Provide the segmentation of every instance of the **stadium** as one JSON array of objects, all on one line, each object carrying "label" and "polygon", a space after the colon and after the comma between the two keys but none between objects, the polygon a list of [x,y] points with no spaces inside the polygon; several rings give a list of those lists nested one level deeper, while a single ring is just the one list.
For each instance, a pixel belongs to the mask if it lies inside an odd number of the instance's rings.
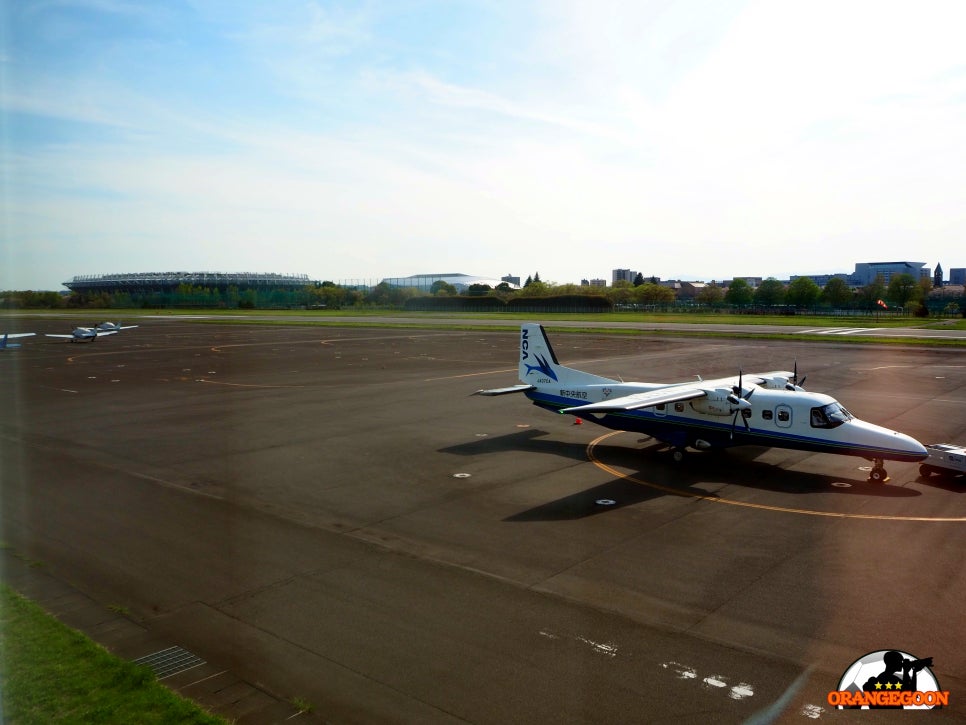
[{"label": "stadium", "polygon": [[313,283],[307,275],[264,273],[173,272],[156,273],[131,273],[76,276],[62,284],[73,292],[80,294],[115,293],[143,294],[172,292],[183,286],[223,291],[231,289],[244,290],[295,290],[303,288]]}]

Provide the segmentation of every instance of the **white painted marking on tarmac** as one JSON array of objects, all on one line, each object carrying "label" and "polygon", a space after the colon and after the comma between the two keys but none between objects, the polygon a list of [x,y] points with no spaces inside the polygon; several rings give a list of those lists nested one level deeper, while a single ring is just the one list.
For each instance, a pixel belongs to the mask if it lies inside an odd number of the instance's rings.
[{"label": "white painted marking on tarmac", "polygon": [[740,683],[737,685],[733,686],[729,692],[729,698],[736,700],[740,700],[754,695],[754,691],[753,686],[747,683]]},{"label": "white painted marking on tarmac", "polygon": [[[589,646],[596,653],[613,658],[617,656],[618,649],[617,645],[610,643],[601,643],[579,635],[574,635],[573,640]],[[561,637],[553,633],[543,630],[539,630],[538,634],[543,637],[553,640],[559,640]]]},{"label": "white painted marking on tarmac", "polygon": [[588,645],[596,652],[612,658],[616,657],[618,648],[614,645],[609,643],[599,643],[578,635],[574,638],[578,641]]},{"label": "white painted marking on tarmac", "polygon": [[700,681],[706,689],[715,688],[728,693],[728,697],[733,700],[742,700],[754,696],[755,692],[753,684],[742,682],[729,687],[728,678],[720,674],[714,674],[700,677],[695,668],[672,661],[661,664],[662,668],[673,670],[679,679],[686,680]]},{"label": "white painted marking on tarmac", "polygon": [[666,669],[671,669],[677,673],[679,679],[696,679],[697,673],[694,668],[675,662],[670,662],[668,663],[664,663],[660,665]]},{"label": "white painted marking on tarmac", "polygon": [[880,330],[885,328],[843,328],[816,328],[800,331],[799,334],[841,335],[849,335],[865,333]]},{"label": "white painted marking on tarmac", "polygon": [[801,714],[806,717],[812,719],[819,719],[824,711],[822,707],[810,704],[807,704],[802,707]]},{"label": "white painted marking on tarmac", "polygon": [[705,677],[702,681],[706,686],[713,687],[722,688],[727,686],[727,682],[722,679],[720,675],[712,675]]},{"label": "white painted marking on tarmac", "polygon": [[456,473],[452,475],[455,478],[464,479],[462,478],[467,478],[471,477],[471,473]]}]

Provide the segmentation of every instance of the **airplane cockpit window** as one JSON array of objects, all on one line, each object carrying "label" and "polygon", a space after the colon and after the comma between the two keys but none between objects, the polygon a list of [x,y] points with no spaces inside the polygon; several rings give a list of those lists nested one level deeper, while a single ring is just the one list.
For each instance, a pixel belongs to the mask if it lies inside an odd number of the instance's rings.
[{"label": "airplane cockpit window", "polygon": [[852,419],[851,414],[842,406],[836,402],[820,407],[812,408],[810,418],[812,427],[819,428],[834,428]]}]

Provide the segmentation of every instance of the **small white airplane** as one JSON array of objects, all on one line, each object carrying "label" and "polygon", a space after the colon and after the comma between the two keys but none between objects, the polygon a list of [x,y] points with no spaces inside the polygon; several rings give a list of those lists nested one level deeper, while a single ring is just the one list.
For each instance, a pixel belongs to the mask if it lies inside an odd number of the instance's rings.
[{"label": "small white airplane", "polygon": [[101,333],[106,332],[119,332],[123,330],[132,329],[138,327],[138,325],[123,326],[121,322],[115,323],[106,321],[96,325],[96,329]]},{"label": "small white airplane", "polygon": [[68,339],[72,342],[87,341],[94,342],[97,337],[116,334],[116,331],[100,331],[96,327],[78,327],[73,330],[71,334],[44,334],[48,337]]},{"label": "small white airplane", "polygon": [[481,395],[499,395],[523,392],[536,406],[587,420],[611,429],[644,433],[673,447],[673,460],[681,461],[687,447],[703,450],[744,445],[756,445],[858,456],[874,462],[868,480],[879,483],[888,479],[884,460],[915,462],[929,457],[924,446],[908,435],[859,420],[831,396],[803,390],[796,371],[776,371],[709,380],[668,384],[650,383],[627,383],[565,367],[558,362],[542,325],[529,323],[521,325],[518,373],[523,384],[476,392]]},{"label": "small white airplane", "polygon": [[21,344],[17,343],[9,343],[8,338],[19,338],[33,336],[37,333],[5,333],[0,341],[0,349],[17,348],[21,347]]}]

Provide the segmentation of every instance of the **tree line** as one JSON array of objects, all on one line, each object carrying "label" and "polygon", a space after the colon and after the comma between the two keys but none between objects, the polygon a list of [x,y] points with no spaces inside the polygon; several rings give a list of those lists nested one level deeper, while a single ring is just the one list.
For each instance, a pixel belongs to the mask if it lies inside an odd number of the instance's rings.
[{"label": "tree line", "polygon": [[903,274],[892,277],[887,285],[881,276],[864,287],[853,289],[842,278],[833,278],[822,288],[808,277],[799,277],[787,284],[770,277],[755,288],[742,278],[734,279],[727,287],[713,283],[696,286],[693,296],[681,297],[675,289],[638,275],[634,282],[619,281],[608,287],[543,282],[538,273],[528,277],[522,288],[516,289],[505,283],[493,287],[479,283],[461,292],[444,280],[436,281],[428,291],[390,285],[384,282],[372,287],[343,286],[327,280],[300,288],[259,289],[217,288],[182,285],[171,291],[72,293],[20,291],[0,292],[0,306],[10,309],[114,308],[301,309],[389,308],[404,309],[476,308],[494,310],[535,306],[534,300],[558,300],[562,306],[620,310],[638,309],[669,310],[687,308],[757,311],[843,309],[857,311],[880,311],[885,309],[906,314],[964,314],[966,302],[962,295],[953,298],[931,297],[932,281]]}]

